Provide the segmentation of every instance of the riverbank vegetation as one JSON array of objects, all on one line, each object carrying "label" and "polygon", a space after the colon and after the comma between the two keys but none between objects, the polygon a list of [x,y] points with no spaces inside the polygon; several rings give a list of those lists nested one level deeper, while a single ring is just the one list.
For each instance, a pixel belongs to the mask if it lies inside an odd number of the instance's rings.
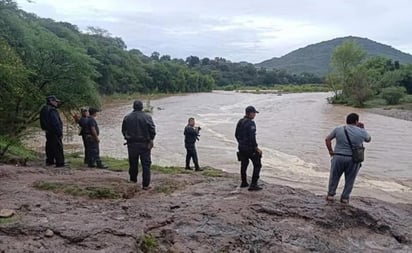
[{"label": "riverbank vegetation", "polygon": [[360,107],[379,105],[395,105],[404,102],[408,103],[410,99],[407,95],[412,93],[412,64],[402,65],[398,62],[382,57],[376,57],[366,58],[366,53],[360,46],[353,41],[347,41],[335,49],[331,59],[331,70],[326,79],[327,86],[334,91],[334,97],[330,98],[331,103],[345,104]]}]

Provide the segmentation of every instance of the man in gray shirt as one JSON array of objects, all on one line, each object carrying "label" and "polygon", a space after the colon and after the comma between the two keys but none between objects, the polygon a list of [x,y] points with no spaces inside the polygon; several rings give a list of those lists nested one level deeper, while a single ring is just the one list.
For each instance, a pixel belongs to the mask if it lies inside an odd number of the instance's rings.
[{"label": "man in gray shirt", "polygon": [[[352,113],[347,116],[346,121],[347,125],[337,127],[326,137],[325,142],[330,155],[332,157],[329,181],[328,194],[326,198],[329,201],[333,201],[333,198],[336,193],[336,189],[343,172],[345,175],[345,185],[341,197],[341,202],[345,204],[349,204],[349,198],[358,172],[362,164],[354,162],[352,158],[352,149],[348,139],[349,137],[353,147],[362,147],[364,142],[371,142],[371,137],[364,128],[363,123],[359,122],[359,115],[355,113]],[[332,139],[336,139],[335,149],[332,149]],[[348,134],[348,138],[345,133],[345,128]]]}]

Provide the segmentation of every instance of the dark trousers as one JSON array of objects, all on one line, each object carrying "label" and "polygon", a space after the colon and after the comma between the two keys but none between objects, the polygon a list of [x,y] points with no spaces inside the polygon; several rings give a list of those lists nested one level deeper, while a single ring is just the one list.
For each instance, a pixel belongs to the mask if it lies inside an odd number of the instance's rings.
[{"label": "dark trousers", "polygon": [[86,137],[88,156],[88,165],[89,167],[93,167],[98,166],[98,167],[102,165],[101,163],[100,154],[99,144],[92,136],[88,136]]},{"label": "dark trousers", "polygon": [[88,143],[86,137],[88,136],[84,134],[81,134],[84,147],[84,163],[87,164],[89,163],[89,153],[90,151],[88,149]]},{"label": "dark trousers", "polygon": [[46,153],[46,164],[51,165],[51,164],[55,164],[57,166],[64,166],[64,159],[63,146],[62,139],[60,138],[55,134],[48,132],[46,132],[46,149],[45,147]]},{"label": "dark trousers", "polygon": [[331,161],[331,165],[330,174],[329,180],[328,195],[333,196],[336,194],[336,190],[343,173],[345,176],[345,183],[343,191],[341,195],[341,199],[349,199],[351,193],[355,182],[356,177],[361,167],[361,163],[354,163],[351,156],[334,155]]},{"label": "dark trousers", "polygon": [[128,149],[129,169],[130,181],[137,182],[138,169],[138,165],[139,157],[141,162],[142,168],[142,186],[145,187],[150,186],[151,176],[150,168],[151,164],[151,151],[148,147],[148,143],[128,143]]},{"label": "dark trousers", "polygon": [[253,164],[253,169],[252,180],[251,185],[257,185],[257,182],[259,178],[261,167],[262,167],[261,162],[261,158],[259,154],[254,151],[248,150],[239,150],[239,151],[241,166],[240,170],[242,183],[243,182],[247,183],[247,168],[249,164],[249,160],[251,160]]},{"label": "dark trousers", "polygon": [[194,163],[196,169],[198,169],[200,168],[198,163],[198,159],[197,152],[195,147],[186,147],[187,154],[186,155],[186,168],[190,168],[190,160],[193,159],[193,163]]}]

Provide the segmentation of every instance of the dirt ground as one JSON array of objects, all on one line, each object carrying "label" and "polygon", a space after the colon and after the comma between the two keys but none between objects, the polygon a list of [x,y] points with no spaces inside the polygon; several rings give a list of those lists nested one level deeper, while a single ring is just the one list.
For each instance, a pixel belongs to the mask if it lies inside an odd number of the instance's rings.
[{"label": "dirt ground", "polygon": [[142,191],[140,185],[129,183],[127,172],[116,172],[105,170],[67,169],[61,170],[39,166],[19,167],[8,165],[0,165],[0,209],[16,210],[16,214],[10,218],[0,218],[0,252],[412,252],[412,205],[387,203],[376,199],[355,197],[347,207],[338,202],[326,203],[323,196],[317,196],[309,192],[288,187],[266,184],[263,191],[251,192],[240,188],[237,176],[211,170],[201,173],[188,173],[183,170],[170,173],[154,173],[152,180],[152,190]]}]

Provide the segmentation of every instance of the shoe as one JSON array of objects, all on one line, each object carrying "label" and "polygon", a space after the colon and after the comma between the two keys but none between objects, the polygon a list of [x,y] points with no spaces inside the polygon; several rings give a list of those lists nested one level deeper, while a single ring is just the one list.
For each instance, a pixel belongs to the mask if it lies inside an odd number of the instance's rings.
[{"label": "shoe", "polygon": [[90,165],[89,163],[88,167],[91,168],[96,168],[96,165]]},{"label": "shoe", "polygon": [[101,164],[96,166],[98,167],[96,168],[103,169],[108,169],[109,167],[107,165]]},{"label": "shoe", "polygon": [[334,196],[330,195],[327,195],[325,199],[326,199],[326,201],[330,202],[334,201]]},{"label": "shoe", "polygon": [[56,164],[52,163],[46,162],[46,166],[52,166]]},{"label": "shoe", "polygon": [[136,184],[137,182],[137,180],[134,180],[130,179],[130,183]]},{"label": "shoe", "polygon": [[189,167],[185,167],[185,170],[193,170]]},{"label": "shoe", "polygon": [[249,187],[249,184],[246,182],[242,182],[240,186],[240,188],[244,188]]},{"label": "shoe", "polygon": [[195,167],[195,171],[203,171],[204,169],[200,167],[196,168]]},{"label": "shoe", "polygon": [[251,185],[248,189],[248,191],[259,191],[263,189],[263,188],[257,185]]},{"label": "shoe", "polygon": [[349,203],[349,199],[341,199],[340,202],[345,205],[348,205]]},{"label": "shoe", "polygon": [[149,186],[143,186],[142,189],[145,190],[150,190],[153,188]]}]

